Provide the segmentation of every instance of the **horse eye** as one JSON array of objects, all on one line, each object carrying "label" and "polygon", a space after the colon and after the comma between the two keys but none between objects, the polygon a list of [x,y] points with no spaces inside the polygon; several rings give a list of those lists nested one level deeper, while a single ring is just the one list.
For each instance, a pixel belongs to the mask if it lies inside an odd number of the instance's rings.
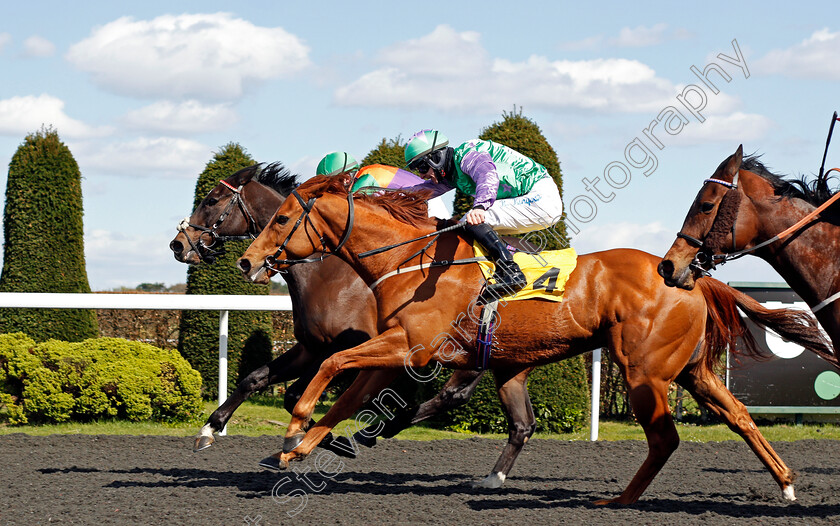
[{"label": "horse eye", "polygon": [[710,213],[714,208],[715,204],[711,202],[704,202],[701,206],[701,211],[706,214]]},{"label": "horse eye", "polygon": [[282,216],[282,215],[277,217],[276,222],[279,225],[284,225],[288,222],[289,218],[286,216]]},{"label": "horse eye", "polygon": [[207,199],[207,202],[208,206],[214,206],[218,201],[218,199],[210,197],[210,198]]}]

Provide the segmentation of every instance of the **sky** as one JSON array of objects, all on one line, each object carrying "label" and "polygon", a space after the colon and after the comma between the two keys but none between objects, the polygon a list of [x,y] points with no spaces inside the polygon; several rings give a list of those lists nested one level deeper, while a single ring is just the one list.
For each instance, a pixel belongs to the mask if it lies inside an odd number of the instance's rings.
[{"label": "sky", "polygon": [[[757,153],[776,174],[812,175],[818,171],[832,113],[840,108],[840,30],[836,2],[704,2],[700,4],[601,2],[424,2],[418,5],[387,2],[163,2],[35,1],[0,4],[0,184],[5,188],[9,162],[26,135],[52,125],[77,159],[83,178],[85,253],[92,290],[107,290],[147,283],[177,284],[186,281],[186,266],[176,261],[168,248],[178,222],[191,211],[196,179],[214,153],[229,142],[239,143],[259,162],[282,161],[296,173],[309,178],[323,155],[333,150],[349,151],[360,160],[383,139],[406,138],[421,128],[437,128],[457,144],[473,138],[507,112],[518,111],[538,124],[560,159],[573,245],[580,253],[630,246],[662,256],[669,248],[702,181],[742,143],[746,153]],[[730,263],[714,274],[723,281],[783,281],[765,262],[749,256]],[[827,167],[840,166],[840,144],[828,153]]]}]

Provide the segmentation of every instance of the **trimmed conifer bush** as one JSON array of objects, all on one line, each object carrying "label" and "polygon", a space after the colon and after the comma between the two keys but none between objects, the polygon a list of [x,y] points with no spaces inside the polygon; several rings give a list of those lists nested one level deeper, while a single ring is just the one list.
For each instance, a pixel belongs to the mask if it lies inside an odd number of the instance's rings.
[{"label": "trimmed conifer bush", "polygon": [[361,162],[361,166],[365,166],[378,164],[400,168],[404,168],[405,162],[404,156],[405,146],[401,141],[400,137],[390,140],[383,138],[379,144],[364,157]]},{"label": "trimmed conifer bush", "polygon": [[192,419],[200,416],[202,409],[200,394],[201,377],[175,350],[163,350],[147,344],[114,338],[95,338],[76,343],[53,340],[37,344],[24,333],[0,334],[0,406],[5,405],[10,422],[14,424],[83,421],[101,418],[122,418],[134,421],[149,420],[167,421]]},{"label": "trimmed conifer bush", "polygon": [[[228,359],[229,368],[228,391],[236,387],[239,381],[256,368],[272,360],[272,324],[270,312],[250,311],[230,311],[229,316]],[[215,311],[183,311],[180,323],[178,350],[201,375],[204,380],[204,396],[214,399],[218,394],[217,381],[218,375],[219,313]],[[249,241],[226,242],[226,253],[211,264],[201,263],[188,269],[187,294],[210,294],[269,295],[269,286],[251,283],[245,280],[235,264],[249,245]],[[239,144],[229,143],[220,149],[206,166],[197,181],[193,208],[223,179],[243,168],[253,165],[255,161]]]},{"label": "trimmed conifer bush", "polygon": [[[83,211],[80,170],[70,150],[62,143],[55,129],[47,128],[27,136],[13,156],[9,166],[4,214],[4,256],[0,292],[24,292],[89,293],[90,289],[85,264],[82,215]],[[70,341],[78,341],[98,335],[95,312],[91,310],[69,309],[0,309],[0,332],[25,332],[39,342],[52,338]]]}]

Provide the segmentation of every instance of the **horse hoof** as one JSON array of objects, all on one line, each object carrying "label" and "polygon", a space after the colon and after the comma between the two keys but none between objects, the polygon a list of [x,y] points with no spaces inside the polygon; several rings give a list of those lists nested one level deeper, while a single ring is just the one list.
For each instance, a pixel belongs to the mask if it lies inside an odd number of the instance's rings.
[{"label": "horse hoof", "polygon": [[492,473],[482,480],[478,482],[474,482],[471,487],[475,488],[496,489],[502,486],[506,478],[505,474],[500,472]]},{"label": "horse hoof", "polygon": [[259,466],[269,469],[277,471],[284,470],[288,468],[288,461],[282,461],[276,457],[272,456],[269,456],[259,462]]},{"label": "horse hoof", "polygon": [[283,451],[284,453],[288,453],[294,450],[302,441],[306,433],[301,433],[288,437],[288,436],[284,438]]},{"label": "horse hoof", "polygon": [[193,451],[195,453],[206,449],[210,447],[215,442],[215,438],[211,435],[197,435],[195,439]]},{"label": "horse hoof", "polygon": [[352,436],[357,443],[369,448],[371,448],[375,446],[377,442],[377,437],[370,437],[361,432],[357,432]]},{"label": "horse hoof", "polygon": [[783,489],[783,498],[788,501],[795,501],[796,499],[793,485],[790,485]]},{"label": "horse hoof", "polygon": [[353,459],[356,459],[355,449],[351,443],[347,438],[342,436],[334,437],[329,433],[318,446],[328,451],[332,452],[341,457]]}]

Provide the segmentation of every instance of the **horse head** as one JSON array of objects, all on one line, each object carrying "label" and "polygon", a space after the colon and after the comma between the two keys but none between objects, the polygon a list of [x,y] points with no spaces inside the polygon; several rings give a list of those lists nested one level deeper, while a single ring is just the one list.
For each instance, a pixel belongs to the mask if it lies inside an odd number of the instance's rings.
[{"label": "horse head", "polygon": [[178,226],[178,233],[169,246],[178,261],[190,264],[197,264],[202,261],[213,264],[217,256],[224,253],[224,242],[230,240],[252,239],[258,236],[277,208],[296,185],[296,178],[280,163],[273,163],[266,166],[260,163],[242,169],[223,180],[208,193],[198,204],[190,217],[184,219]]},{"label": "horse head", "polygon": [[741,166],[744,161],[743,147],[739,146],[736,152],[721,163],[711,177],[706,179],[690,208],[676,239],[658,266],[658,272],[668,285],[690,290],[694,287],[696,279],[709,271],[719,262],[725,261],[728,255],[735,253],[749,246],[758,234],[757,214],[745,187],[749,186],[745,179],[746,173]]},{"label": "horse head", "polygon": [[272,276],[298,262],[306,262],[308,257],[318,252],[324,254],[339,250],[348,236],[352,226],[353,194],[349,191],[354,180],[352,175],[334,176],[316,176],[303,183],[280,205],[260,235],[256,238],[236,264],[249,280],[258,283],[267,283]]}]

